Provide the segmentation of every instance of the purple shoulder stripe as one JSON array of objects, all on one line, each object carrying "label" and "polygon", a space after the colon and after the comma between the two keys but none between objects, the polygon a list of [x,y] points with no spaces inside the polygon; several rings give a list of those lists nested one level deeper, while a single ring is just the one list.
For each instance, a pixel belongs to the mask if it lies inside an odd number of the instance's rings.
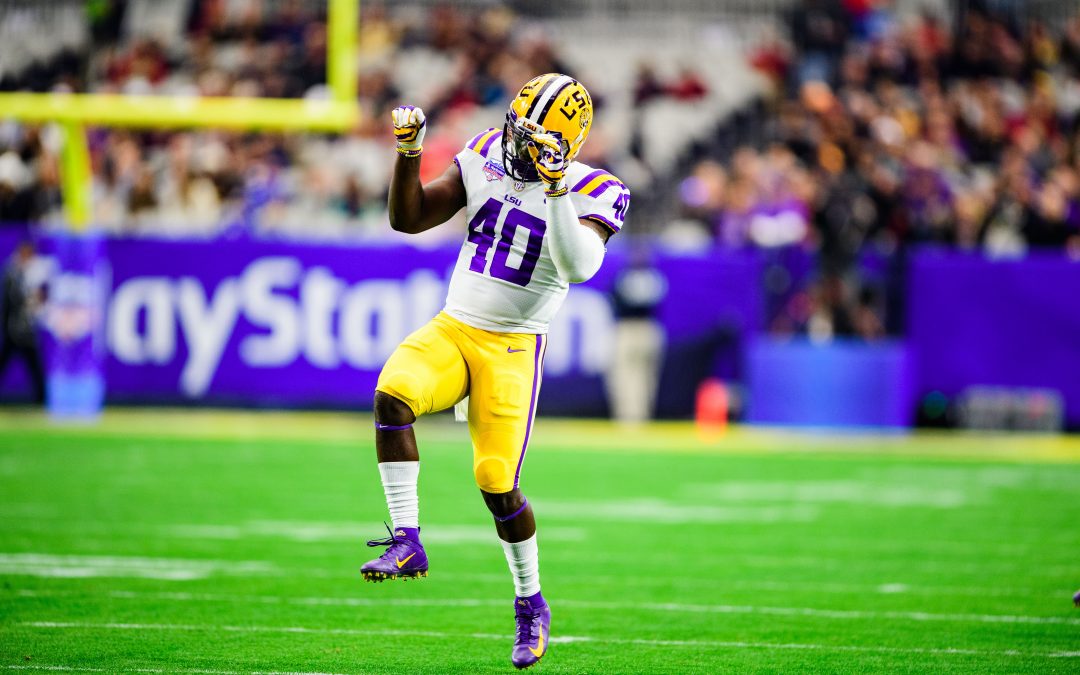
[{"label": "purple shoulder stripe", "polygon": [[602,170],[594,170],[583,178],[571,188],[572,193],[578,191],[594,179],[599,176],[608,172]]},{"label": "purple shoulder stripe", "polygon": [[486,157],[489,150],[496,140],[502,137],[502,131],[494,134],[490,137],[479,151],[479,155]]},{"label": "purple shoulder stripe", "polygon": [[610,187],[617,186],[625,188],[625,185],[618,180],[613,178],[613,179],[605,181],[601,183],[587,193],[586,194],[591,197],[597,198]]},{"label": "purple shoulder stripe", "polygon": [[491,132],[495,128],[488,128],[472,137],[465,145],[465,148],[471,149],[475,149],[477,144],[485,134]]}]

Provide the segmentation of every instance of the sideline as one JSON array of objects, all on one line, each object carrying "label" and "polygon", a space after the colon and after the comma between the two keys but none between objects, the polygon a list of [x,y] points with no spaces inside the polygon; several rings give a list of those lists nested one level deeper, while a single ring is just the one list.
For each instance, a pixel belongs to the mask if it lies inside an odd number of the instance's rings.
[{"label": "sideline", "polygon": [[[732,425],[722,430],[702,431],[690,421],[664,421],[628,426],[606,420],[543,418],[538,418],[533,447],[549,451],[607,451],[655,454],[673,452],[736,455],[848,455],[1009,462],[1080,463],[1080,435],[1061,435],[920,430],[916,431],[800,429]],[[0,432],[31,433],[67,437],[74,436],[236,441],[311,444],[354,444],[371,441],[370,411],[351,412],[109,407],[97,422],[57,422],[33,408],[0,408]],[[416,426],[419,440],[467,444],[469,438],[464,427],[451,421],[450,414],[435,414]]]}]

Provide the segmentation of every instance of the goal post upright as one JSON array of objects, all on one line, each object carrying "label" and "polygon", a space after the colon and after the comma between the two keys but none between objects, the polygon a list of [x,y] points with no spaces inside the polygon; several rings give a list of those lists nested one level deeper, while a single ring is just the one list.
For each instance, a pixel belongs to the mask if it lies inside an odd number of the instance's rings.
[{"label": "goal post upright", "polygon": [[359,15],[359,0],[328,0],[327,25],[327,83],[334,101],[355,106],[357,94],[357,50]]},{"label": "goal post upright", "polygon": [[92,216],[92,170],[86,133],[84,125],[76,121],[65,121],[60,124],[63,140],[61,162],[61,192],[65,217],[69,228],[77,232],[84,230],[90,223]]}]

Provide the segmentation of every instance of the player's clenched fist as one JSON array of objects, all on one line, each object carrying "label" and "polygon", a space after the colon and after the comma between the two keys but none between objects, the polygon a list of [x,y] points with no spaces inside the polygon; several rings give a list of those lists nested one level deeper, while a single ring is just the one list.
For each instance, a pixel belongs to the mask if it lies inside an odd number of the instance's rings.
[{"label": "player's clenched fist", "polygon": [[560,135],[556,133],[534,133],[531,137],[532,142],[529,147],[529,151],[541,180],[547,184],[549,191],[558,191],[562,186],[563,180],[570,163],[566,158],[563,149]]},{"label": "player's clenched fist", "polygon": [[424,114],[421,108],[409,105],[395,107],[391,112],[398,151],[407,156],[417,156],[422,149],[422,144],[426,129],[426,122]]}]

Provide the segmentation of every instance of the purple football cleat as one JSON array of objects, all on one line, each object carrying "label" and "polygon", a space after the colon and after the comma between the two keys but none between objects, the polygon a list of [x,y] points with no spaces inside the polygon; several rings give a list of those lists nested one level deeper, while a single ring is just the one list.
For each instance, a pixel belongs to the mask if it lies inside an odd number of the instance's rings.
[{"label": "purple football cleat", "polygon": [[1078,591],[1073,595],[1073,600],[1074,604],[1078,607],[1080,607],[1080,591]]},{"label": "purple football cleat", "polygon": [[537,663],[546,653],[550,638],[549,631],[551,615],[550,608],[539,592],[531,596],[515,598],[516,635],[511,657],[513,665],[519,669],[529,668]]},{"label": "purple football cleat", "polygon": [[366,545],[373,547],[388,546],[387,550],[377,558],[364,564],[361,569],[362,576],[366,581],[379,582],[386,580],[426,577],[428,573],[428,559],[419,538],[419,528],[399,528],[392,530],[386,527],[391,536],[385,539],[369,540]]}]

